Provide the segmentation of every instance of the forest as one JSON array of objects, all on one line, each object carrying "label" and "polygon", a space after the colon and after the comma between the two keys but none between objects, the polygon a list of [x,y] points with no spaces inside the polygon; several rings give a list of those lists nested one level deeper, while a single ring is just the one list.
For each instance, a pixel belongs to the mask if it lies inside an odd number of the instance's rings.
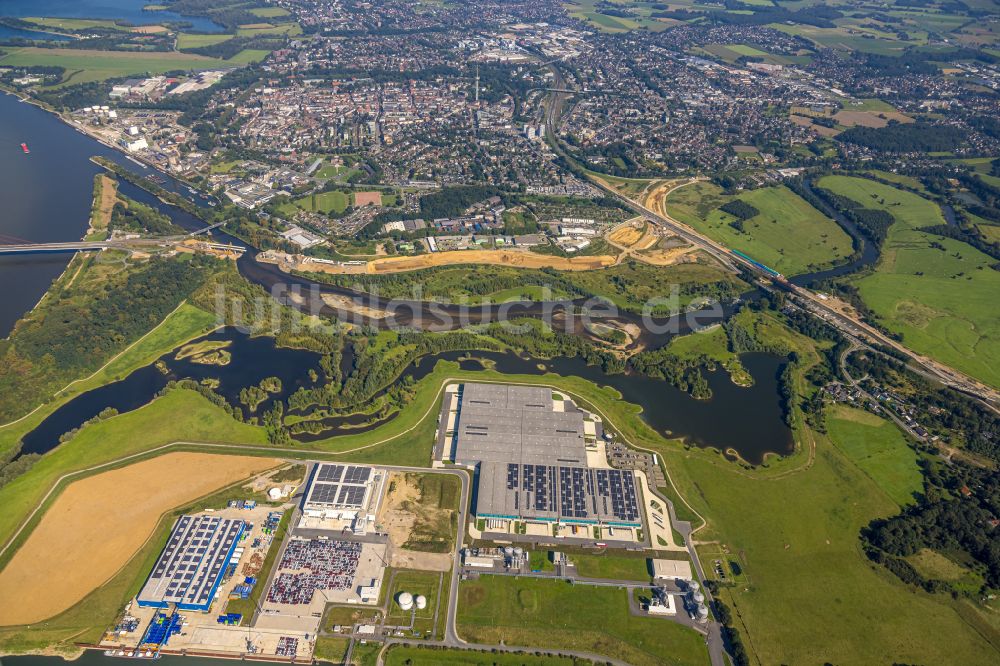
[{"label": "forest", "polygon": [[956,127],[932,124],[924,122],[906,123],[891,122],[884,127],[876,128],[857,125],[837,135],[836,140],[843,143],[849,143],[866,147],[873,150],[897,153],[953,151],[964,142],[966,135],[964,131]]},{"label": "forest", "polygon": [[45,302],[19,322],[8,340],[0,344],[0,420],[7,421],[42,401],[67,382],[97,369],[116,353],[158,324],[202,283],[208,274],[217,268],[217,260],[194,255],[189,261],[155,258],[102,280],[69,289],[54,289]]}]

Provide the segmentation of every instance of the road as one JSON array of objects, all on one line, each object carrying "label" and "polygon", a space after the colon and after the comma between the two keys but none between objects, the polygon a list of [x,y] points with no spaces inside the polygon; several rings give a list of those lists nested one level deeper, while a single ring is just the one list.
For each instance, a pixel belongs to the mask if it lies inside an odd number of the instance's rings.
[{"label": "road", "polygon": [[[591,182],[604,192],[649,221],[666,229],[712,256],[728,267],[738,266],[773,283],[781,289],[790,291],[811,313],[823,319],[841,331],[874,344],[894,349],[907,357],[909,361],[940,382],[978,399],[995,411],[1000,411],[1000,392],[955,369],[916,353],[873,327],[832,307],[818,294],[808,289],[788,283],[784,278],[766,273],[753,263],[735,254],[725,246],[697,232],[690,227],[670,217],[665,211],[657,212],[625,196],[598,178],[590,177]],[[567,93],[554,92],[547,97],[545,113],[546,137],[550,146],[567,161],[574,163],[573,158],[566,153],[558,140],[558,125]],[[554,88],[567,88],[558,67],[553,64],[548,65],[554,77]]]}]

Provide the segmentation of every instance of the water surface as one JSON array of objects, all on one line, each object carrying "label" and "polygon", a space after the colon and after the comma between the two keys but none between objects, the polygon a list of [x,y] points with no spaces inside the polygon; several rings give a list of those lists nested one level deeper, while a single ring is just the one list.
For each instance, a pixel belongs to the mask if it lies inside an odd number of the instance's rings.
[{"label": "water surface", "polygon": [[144,6],[157,3],[152,0],[0,0],[0,15],[19,18],[30,17],[86,18],[95,19],[121,19],[135,25],[147,25],[165,22],[184,22],[192,24],[192,29],[201,32],[220,32],[224,28],[206,18],[182,16],[171,11],[143,11]]}]

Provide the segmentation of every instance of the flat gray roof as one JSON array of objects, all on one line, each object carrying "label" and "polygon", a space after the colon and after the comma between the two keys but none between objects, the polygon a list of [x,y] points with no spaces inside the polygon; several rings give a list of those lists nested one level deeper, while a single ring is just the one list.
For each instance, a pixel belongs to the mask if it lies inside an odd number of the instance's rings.
[{"label": "flat gray roof", "polygon": [[466,383],[461,388],[454,434],[454,461],[459,464],[479,466],[476,491],[476,515],[490,517],[523,518],[569,522],[641,525],[634,474],[630,471],[588,468],[584,435],[584,414],[568,401],[563,402],[564,411],[556,411],[551,389],[543,387]]},{"label": "flat gray roof", "polygon": [[584,414],[577,410],[562,412],[553,411],[552,389],[536,387],[493,385],[467,383],[462,388],[455,434],[455,462],[462,464],[474,464],[478,462],[521,462],[535,464],[563,463],[585,465]]}]

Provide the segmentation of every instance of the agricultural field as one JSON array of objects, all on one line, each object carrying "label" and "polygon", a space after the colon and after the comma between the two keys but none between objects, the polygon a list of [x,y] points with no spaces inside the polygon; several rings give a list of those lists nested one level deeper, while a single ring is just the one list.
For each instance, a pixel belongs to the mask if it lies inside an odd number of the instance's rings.
[{"label": "agricultural field", "polygon": [[686,664],[704,664],[708,660],[707,649],[701,636],[689,628],[658,618],[632,616],[629,611],[627,591],[622,589],[575,585],[563,581],[485,576],[476,581],[462,581],[459,592],[458,632],[465,640],[486,643],[504,642],[510,644],[592,651],[639,666]]},{"label": "agricultural field", "polygon": [[700,49],[710,55],[715,56],[729,63],[734,63],[743,56],[751,56],[769,64],[783,65],[800,64],[807,64],[811,58],[807,55],[799,55],[791,56],[772,54],[745,44],[708,44]]},{"label": "agricultural field", "polygon": [[228,64],[242,64],[240,54],[228,61],[198,55],[175,52],[130,52],[53,48],[24,47],[11,49],[6,55],[0,56],[0,66],[56,66],[66,68],[66,73],[60,85],[76,84],[147,73],[156,74],[177,70],[204,70],[224,67]]},{"label": "agricultural field", "polygon": [[[845,259],[853,252],[852,240],[836,223],[784,186],[760,188],[735,195],[727,195],[713,183],[700,182],[673,190],[665,202],[665,209],[671,216],[730,248],[739,250],[786,275],[795,275]],[[760,213],[742,222],[743,232],[734,227],[737,217],[719,210],[720,206],[738,199],[755,207]]]},{"label": "agricultural field", "polygon": [[916,452],[909,446],[903,433],[891,422],[863,410],[841,405],[830,407],[827,417],[827,425],[831,439],[838,448],[897,504],[904,506],[913,502],[915,494],[923,491],[922,475],[918,466]]},{"label": "agricultural field", "polygon": [[919,228],[945,223],[940,210],[936,204],[915,194],[862,178],[842,176],[827,176],[819,181],[819,186],[852,199],[867,207],[889,211],[897,220],[890,228],[874,273],[852,280],[865,304],[872,309],[886,328],[901,335],[905,345],[994,386],[1000,386],[1000,311],[996,306],[996,296],[1000,291],[1000,272],[992,268],[995,260],[962,242],[922,232]]},{"label": "agricultural field", "polygon": [[177,48],[180,50],[198,48],[215,45],[232,39],[235,35],[227,34],[198,34],[180,33],[177,37]]},{"label": "agricultural field", "polygon": [[[71,607],[112,577],[140,548],[153,532],[161,515],[172,509],[279,464],[273,459],[190,453],[170,453],[163,456],[88,477],[70,484],[53,503],[24,543],[0,572],[0,625],[17,625],[33,623],[49,618]],[[161,483],[166,473],[172,478],[171,483]]]}]

